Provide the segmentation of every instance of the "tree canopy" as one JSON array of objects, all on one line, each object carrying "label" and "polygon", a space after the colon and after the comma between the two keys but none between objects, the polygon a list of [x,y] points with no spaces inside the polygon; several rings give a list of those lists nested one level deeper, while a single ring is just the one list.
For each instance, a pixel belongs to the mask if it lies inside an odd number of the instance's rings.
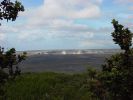
[{"label": "tree canopy", "polygon": [[124,28],[124,26],[118,23],[118,20],[117,22],[114,18],[112,21],[112,23],[114,27],[114,32],[111,33],[113,38],[113,42],[114,40],[115,44],[118,44],[121,48],[122,50],[129,51],[129,50],[132,45],[133,32],[132,34],[131,32],[128,28]]},{"label": "tree canopy", "polygon": [[3,0],[0,4],[0,19],[3,20],[4,20],[4,19],[8,21],[8,20],[15,21],[18,15],[18,12],[23,11],[24,11],[24,7],[21,3],[21,2],[18,1],[12,2],[9,0]]}]

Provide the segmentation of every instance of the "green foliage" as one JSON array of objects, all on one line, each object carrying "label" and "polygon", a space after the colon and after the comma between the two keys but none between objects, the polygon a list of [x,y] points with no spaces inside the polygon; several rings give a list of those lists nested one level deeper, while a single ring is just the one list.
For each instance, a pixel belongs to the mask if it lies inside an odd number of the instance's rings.
[{"label": "green foliage", "polygon": [[20,3],[22,2],[16,1],[14,3],[9,0],[3,0],[0,4],[0,18],[1,20],[6,19],[7,21],[10,20],[15,21],[17,17],[18,13],[18,12],[23,11],[24,11],[24,6]]},{"label": "green foliage", "polygon": [[133,34],[131,32],[128,28],[125,29],[123,25],[119,24],[118,21],[114,20],[113,19],[112,23],[114,27],[114,31],[112,34],[113,39],[115,43],[119,45],[121,49],[125,51],[111,56],[111,57],[106,59],[106,63],[102,66],[102,70],[103,71],[99,72],[93,69],[89,69],[88,72],[89,77],[88,80],[88,91],[91,91],[92,95],[92,96],[96,97],[100,100],[133,100],[133,62],[133,52],[131,48],[132,44],[132,38]]},{"label": "green foliage", "polygon": [[[10,76],[16,75],[20,73],[20,71],[18,67],[19,66],[16,66],[15,74],[14,74],[13,69],[13,65],[17,65],[21,62],[21,61],[25,59],[25,55],[27,54],[23,53],[22,55],[18,55],[18,57],[16,57],[16,52],[14,48],[13,48],[6,52],[4,52],[4,48],[1,48],[0,46],[0,68],[1,68],[0,70],[4,70],[2,69],[7,68],[9,69],[9,72]],[[23,11],[24,11],[24,6],[21,4],[22,3],[16,0],[15,2],[11,2],[10,0],[4,0],[0,2],[0,20],[8,20],[6,21],[10,20],[15,21],[18,15],[18,12]]]},{"label": "green foliage", "polygon": [[[8,68],[9,70],[9,74],[11,77],[15,77],[15,76],[20,74],[20,70],[18,66],[20,62],[21,63],[24,59],[25,61],[26,55],[26,53],[21,54],[17,55],[16,52],[17,51],[13,48],[5,52],[4,53],[4,48],[0,48],[0,67],[3,71],[4,68]],[[14,71],[14,67],[16,67],[15,69]]]},{"label": "green foliage", "polygon": [[[18,74],[19,76],[21,71],[18,66],[20,62],[21,63],[24,59],[25,61],[26,55],[25,53],[17,55],[16,54],[16,50],[13,48],[9,50],[6,52],[4,52],[4,48],[1,48],[0,46],[0,96],[3,96],[4,98],[4,92],[5,92],[3,88],[3,87],[5,83],[9,78],[14,79]],[[4,69],[8,69],[9,70],[9,74],[5,72],[4,73]]]},{"label": "green foliage", "polygon": [[[1,48],[0,46],[0,100],[2,95],[3,96],[4,96],[4,92],[3,87],[4,84],[8,78],[8,76],[10,76],[14,78],[15,78],[16,75],[20,74],[20,71],[18,65],[21,61],[25,59],[25,54],[21,55],[18,55],[18,57],[16,57],[16,52],[14,48],[13,48],[6,52],[4,52],[4,48]],[[0,2],[0,20],[5,20],[9,21],[7,20],[15,21],[18,15],[18,12],[23,11],[24,11],[24,6],[21,4],[22,3],[16,0],[14,3],[9,0],[4,0]],[[2,70],[6,68],[10,69],[9,70],[9,75]],[[13,68],[15,64],[16,66],[15,73],[13,69]]]},{"label": "green foliage", "polygon": [[88,68],[87,73],[90,79],[92,79],[96,78],[97,70],[93,68]]},{"label": "green foliage", "polygon": [[[86,77],[88,77],[88,74],[77,74],[72,75],[59,73],[33,73],[29,74],[24,74],[19,77],[16,78],[14,82],[10,81],[7,83],[5,89],[6,87],[7,93],[6,91],[7,100],[99,100],[94,94],[94,93],[90,91],[88,83],[86,80]],[[95,82],[92,82],[92,86],[93,85]]]},{"label": "green foliage", "polygon": [[110,57],[105,59],[107,60],[104,62],[107,62],[103,65],[101,66],[103,67],[102,70],[104,71],[108,71],[106,70],[110,71],[113,69],[111,68],[122,69],[123,67],[124,58],[123,60],[124,56],[123,58],[124,55],[122,53],[118,53],[118,54],[113,55]]},{"label": "green foliage", "polygon": [[1,70],[0,71],[0,82],[1,84],[5,83],[6,79],[8,79],[8,74]]},{"label": "green foliage", "polygon": [[1,100],[1,96],[2,96],[6,95],[4,94],[5,92],[3,88],[3,86],[7,80],[8,78],[8,74],[6,73],[2,70],[0,70],[0,100]]},{"label": "green foliage", "polygon": [[114,27],[114,33],[113,31],[112,35],[114,42],[120,46],[122,50],[125,50],[125,52],[120,54],[112,55],[110,58],[106,59],[106,64],[104,65],[103,66],[102,72],[99,75],[98,80],[103,84],[104,88],[107,92],[107,98],[113,100],[133,100],[133,66],[133,62],[132,64],[133,59],[133,55],[130,48],[131,48],[132,44],[132,38],[133,34],[131,32],[128,28],[125,29],[123,25],[119,24],[118,21],[114,20],[113,19],[112,23]]},{"label": "green foliage", "polygon": [[99,79],[99,74],[101,74],[101,71],[99,71],[93,68],[89,68],[87,72],[88,77],[87,80],[88,91],[91,91],[92,94],[91,97],[96,98],[99,100],[106,100],[106,96],[107,94],[105,90],[104,91],[104,86],[103,85]]},{"label": "green foliage", "polygon": [[120,46],[122,50],[128,51],[130,48],[132,44],[132,39],[133,35],[129,29],[128,28],[124,28],[124,26],[118,23],[118,20],[117,22],[114,18],[112,21],[112,25],[113,24],[115,30],[114,31],[112,34],[113,39],[116,44],[120,44],[118,45]]}]

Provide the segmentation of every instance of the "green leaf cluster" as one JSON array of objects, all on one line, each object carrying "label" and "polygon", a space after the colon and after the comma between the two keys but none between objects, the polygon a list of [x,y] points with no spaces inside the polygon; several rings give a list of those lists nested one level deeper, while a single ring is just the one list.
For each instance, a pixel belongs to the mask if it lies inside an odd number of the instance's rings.
[{"label": "green leaf cluster", "polygon": [[103,66],[102,71],[99,75],[98,80],[103,84],[103,88],[107,91],[107,98],[110,100],[133,100],[133,58],[133,54],[131,52],[132,41],[133,35],[131,31],[127,28],[124,28],[124,26],[120,24],[114,19],[113,18],[112,23],[114,27],[114,31],[112,34],[111,32],[114,42],[119,45],[121,49],[125,51],[118,54],[113,55],[109,58],[106,59],[106,62]]},{"label": "green leaf cluster", "polygon": [[18,15],[18,12],[23,11],[24,11],[24,6],[21,4],[22,3],[18,1],[12,2],[9,0],[3,0],[0,4],[0,19],[2,20],[6,19],[8,22],[8,20],[15,21]]},{"label": "green leaf cluster", "polygon": [[[0,66],[1,70],[5,69],[5,68],[9,70],[9,75],[12,76],[20,74],[20,70],[21,71],[18,66],[19,64],[20,63],[24,60],[26,59],[26,54],[24,51],[22,54],[18,54],[17,56],[16,51],[14,48],[12,48],[9,50],[5,52],[4,53],[4,48],[0,48]],[[14,69],[15,66],[15,71]]]}]

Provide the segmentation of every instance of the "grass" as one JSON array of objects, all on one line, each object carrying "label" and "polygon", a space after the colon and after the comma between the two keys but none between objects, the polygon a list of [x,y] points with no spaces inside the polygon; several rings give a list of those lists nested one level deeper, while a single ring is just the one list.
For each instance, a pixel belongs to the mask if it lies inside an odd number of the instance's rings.
[{"label": "grass", "polygon": [[6,92],[6,99],[9,100],[92,100],[91,96],[91,92],[89,92],[87,87],[85,86],[86,82],[87,76],[86,74],[77,74],[73,75],[60,73],[44,72],[46,73],[30,73],[24,74],[16,78],[15,81],[10,81],[6,84],[5,88]]}]

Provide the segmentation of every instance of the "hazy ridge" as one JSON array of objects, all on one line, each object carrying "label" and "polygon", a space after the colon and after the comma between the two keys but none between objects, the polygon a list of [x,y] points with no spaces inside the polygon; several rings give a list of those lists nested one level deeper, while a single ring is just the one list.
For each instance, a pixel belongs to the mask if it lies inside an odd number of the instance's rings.
[{"label": "hazy ridge", "polygon": [[[55,55],[61,55],[72,54],[76,55],[74,54],[112,54],[122,52],[120,49],[87,49],[83,50],[77,49],[73,49],[69,50],[34,50],[26,51],[28,55],[36,55],[40,54],[38,55],[43,54],[48,55],[46,54]],[[17,53],[22,53],[22,51],[18,51]]]}]

